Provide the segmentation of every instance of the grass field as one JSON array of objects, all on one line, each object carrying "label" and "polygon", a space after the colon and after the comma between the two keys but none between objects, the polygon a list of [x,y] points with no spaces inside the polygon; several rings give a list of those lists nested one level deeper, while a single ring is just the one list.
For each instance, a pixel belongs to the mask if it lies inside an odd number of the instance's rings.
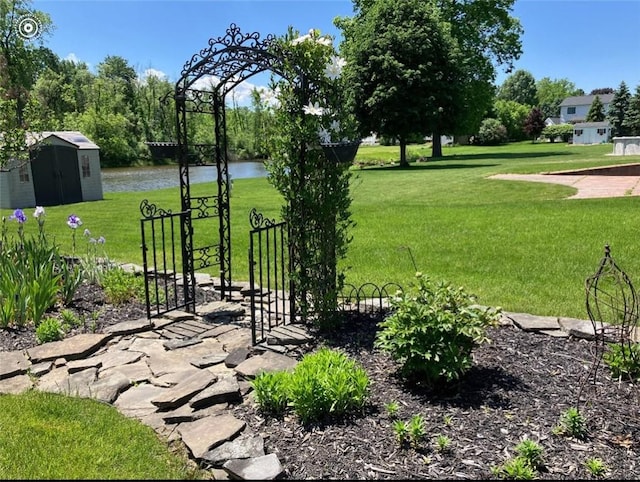
[{"label": "grass field", "polygon": [[184,449],[178,452],[167,450],[167,442],[163,440],[149,427],[134,419],[124,416],[114,407],[96,400],[32,390],[20,395],[0,394],[0,476],[5,480],[184,480],[205,479],[207,474],[188,463],[188,458]]},{"label": "grass field", "polygon": [[[460,146],[443,148],[443,160],[414,162],[431,154],[429,146],[410,146],[408,156],[413,161],[410,167],[402,169],[392,164],[399,157],[398,148],[391,146],[361,146],[356,161],[361,168],[354,168],[352,186],[353,240],[343,264],[348,282],[358,285],[365,282],[382,283],[392,281],[406,285],[411,282],[416,268],[434,278],[449,281],[476,295],[480,304],[501,306],[507,311],[586,318],[584,282],[597,268],[606,244],[610,244],[613,257],[633,281],[640,280],[640,249],[638,245],[640,198],[631,196],[607,199],[567,199],[575,190],[569,187],[550,184],[487,179],[495,173],[536,173],[615,164],[640,162],[640,156],[611,157],[612,145],[579,146],[524,142],[495,147]],[[82,219],[84,225],[77,231],[76,248],[81,254],[88,244],[81,231],[86,227],[94,237],[105,236],[107,255],[116,260],[142,264],[139,204],[144,198],[164,209],[179,210],[179,190],[175,188],[149,192],[105,193],[104,200],[46,208],[46,229],[67,253],[71,251],[71,229],[65,225],[67,216],[74,213]],[[232,275],[234,280],[247,280],[249,212],[254,207],[268,217],[279,218],[281,199],[266,179],[235,179],[231,195]],[[218,224],[198,221],[196,235],[214,240]],[[211,195],[216,192],[214,182],[192,186],[192,195]],[[26,230],[35,232],[36,224],[28,208]],[[15,233],[15,222],[7,222],[8,233]],[[1,215],[8,216],[12,210],[0,210]]]}]

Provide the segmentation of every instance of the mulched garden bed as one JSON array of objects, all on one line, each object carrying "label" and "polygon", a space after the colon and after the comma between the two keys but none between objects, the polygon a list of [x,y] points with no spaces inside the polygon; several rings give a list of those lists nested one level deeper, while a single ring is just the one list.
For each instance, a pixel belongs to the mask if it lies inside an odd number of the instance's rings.
[{"label": "mulched garden bed", "polygon": [[[280,420],[264,417],[254,405],[245,404],[237,408],[235,416],[244,419],[257,432],[266,437],[266,450],[277,454],[286,472],[282,479],[468,479],[483,480],[500,478],[490,470],[516,455],[514,449],[525,437],[537,442],[543,447],[544,468],[536,475],[540,479],[594,479],[583,465],[588,458],[600,458],[608,469],[603,479],[640,479],[638,445],[640,441],[639,394],[637,386],[612,381],[604,369],[597,371],[597,385],[590,384],[588,374],[593,365],[593,342],[577,339],[564,339],[523,331],[513,326],[504,326],[488,329],[492,342],[474,350],[474,366],[456,386],[436,391],[405,383],[397,375],[398,364],[388,356],[372,348],[376,330],[376,319],[364,315],[350,319],[344,329],[329,339],[318,340],[318,345],[325,344],[343,350],[364,367],[371,381],[370,403],[364,414],[347,421],[322,426],[302,427],[293,416]],[[398,418],[407,421],[417,413],[425,419],[426,436],[417,448],[399,447],[386,405],[395,400],[400,406]],[[563,411],[577,406],[581,386],[584,393],[579,407],[587,423],[588,435],[584,441],[553,433]],[[450,449],[444,452],[437,451],[436,439],[438,435],[447,436],[451,442]]]},{"label": "mulched garden bed", "polygon": [[[264,436],[266,453],[276,453],[284,468],[281,479],[458,479],[486,480],[499,478],[491,471],[516,455],[514,447],[526,437],[542,445],[544,466],[536,476],[540,479],[594,479],[584,466],[588,458],[600,458],[607,467],[606,479],[640,479],[638,448],[640,441],[639,391],[637,386],[611,379],[605,367],[599,369],[594,385],[588,376],[593,364],[593,342],[574,338],[565,339],[523,331],[510,325],[488,329],[492,342],[474,349],[474,366],[459,383],[446,389],[434,390],[406,383],[397,375],[398,364],[387,355],[372,348],[378,319],[374,316],[355,315],[346,320],[343,328],[329,337],[319,337],[308,351],[327,345],[343,350],[366,370],[371,382],[370,400],[364,413],[352,419],[304,428],[293,415],[281,420],[264,417],[253,403],[246,402],[233,408],[233,415],[246,421],[250,428]],[[113,323],[146,316],[143,303],[132,302],[117,306],[106,303],[103,293],[94,285],[82,285],[70,309],[85,316],[86,323],[70,334],[101,330]],[[407,421],[414,415],[421,415],[425,421],[426,435],[417,448],[401,447],[394,436],[393,421],[385,407],[392,401],[399,402],[398,418]],[[578,405],[587,423],[588,435],[583,441],[553,433],[563,412]],[[33,329],[0,330],[0,351],[24,349],[36,345]],[[437,435],[447,436],[451,442],[450,449],[443,452],[436,450]]]}]

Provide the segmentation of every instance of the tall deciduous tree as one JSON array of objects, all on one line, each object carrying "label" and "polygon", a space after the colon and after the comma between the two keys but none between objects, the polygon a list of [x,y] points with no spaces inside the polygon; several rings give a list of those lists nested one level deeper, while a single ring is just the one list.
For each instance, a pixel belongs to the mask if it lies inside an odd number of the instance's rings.
[{"label": "tall deciduous tree", "polygon": [[541,134],[545,127],[544,119],[541,111],[538,107],[534,107],[530,112],[526,119],[524,123],[524,131],[534,140]]},{"label": "tall deciduous tree", "polygon": [[113,81],[118,85],[123,95],[125,101],[132,110],[134,110],[135,84],[137,80],[137,75],[134,68],[129,65],[127,60],[119,56],[108,55],[97,67],[99,76]]},{"label": "tall deciduous tree", "polygon": [[537,91],[535,78],[530,72],[521,69],[516,71],[505,80],[498,90],[497,95],[497,99],[512,101],[531,107],[538,105]]},{"label": "tall deciduous tree", "polygon": [[45,129],[50,130],[62,129],[77,130],[76,126],[67,124],[68,115],[78,114],[86,110],[91,90],[91,86],[95,77],[89,70],[85,63],[68,60],[61,60],[55,68],[48,68],[40,74],[32,90],[32,94],[38,101],[41,107],[39,115]]},{"label": "tall deciduous tree", "polygon": [[[462,55],[456,66],[461,72],[455,89],[458,93],[453,99],[455,109],[447,109],[444,98],[438,101],[446,112],[460,111],[457,120],[444,131],[434,133],[433,157],[440,157],[442,153],[439,142],[441,134],[467,134],[476,132],[487,111],[491,107],[494,97],[494,83],[497,66],[503,66],[508,70],[512,68],[513,63],[521,55],[521,44],[520,37],[522,30],[518,19],[511,16],[510,12],[515,0],[428,0],[418,2],[422,9],[434,4],[440,14],[440,19],[450,24],[450,31]],[[367,28],[361,22],[367,11],[375,9],[381,0],[354,0],[355,18],[337,18],[335,24],[342,29],[347,43],[353,39],[358,30]],[[410,50],[421,46],[416,40],[409,39],[403,49]],[[379,73],[373,73],[372,81],[379,79]],[[376,36],[378,32],[369,30],[368,35]],[[462,109],[458,109],[457,103],[462,103]],[[380,128],[373,129],[380,134]],[[369,58],[364,58],[364,66]]]},{"label": "tall deciduous tree", "polygon": [[519,58],[522,52],[521,37],[523,31],[518,19],[509,14],[516,0],[434,0],[441,10],[445,19],[451,24],[452,33],[458,42],[464,60],[461,67],[464,71],[462,82],[464,108],[463,115],[458,121],[454,134],[468,134],[477,132],[481,122],[493,103],[495,91],[494,85],[497,68],[502,67],[508,72],[513,68],[513,62]]},{"label": "tall deciduous tree", "polygon": [[31,98],[27,98],[22,108],[22,122],[18,123],[15,116],[17,109],[17,99],[9,97],[5,88],[0,84],[0,168],[14,168],[24,163],[29,161],[28,138],[27,140],[29,130],[39,131],[40,127],[34,114],[37,109],[37,107]]},{"label": "tall deciduous tree", "polygon": [[495,101],[493,108],[495,115],[502,125],[506,128],[508,139],[515,141],[520,141],[525,139],[524,123],[531,110],[530,106],[507,100],[501,100],[499,99]]},{"label": "tall deciduous tree", "polygon": [[538,106],[541,110],[545,119],[551,117],[560,117],[560,104],[568,97],[575,96],[584,94],[577,88],[574,83],[565,78],[552,80],[550,77],[545,77],[536,82]]},{"label": "tall deciduous tree", "polygon": [[16,100],[12,104],[15,110],[16,124],[22,124],[24,111],[27,105],[30,90],[35,82],[38,74],[58,58],[42,44],[43,37],[52,30],[52,24],[48,14],[30,8],[30,0],[0,0],[0,84],[3,86],[6,98]]},{"label": "tall deciduous tree", "polygon": [[624,124],[625,116],[629,106],[631,95],[625,82],[622,81],[613,96],[607,112],[607,120],[611,123],[612,136],[623,136],[627,135],[627,129]]},{"label": "tall deciduous tree", "polygon": [[399,3],[394,0],[378,0],[359,12],[351,23],[344,23],[345,37],[342,48],[348,62],[344,74],[352,90],[355,112],[360,123],[363,136],[373,131],[382,136],[398,138],[400,146],[400,165],[407,165],[406,150],[407,141],[415,134],[433,134],[434,142],[442,133],[452,130],[461,110],[461,72],[458,66],[462,61],[456,42],[452,39],[448,24],[442,20],[436,7],[432,3],[421,0],[407,0]]},{"label": "tall deciduous tree", "polygon": [[588,122],[600,122],[605,120],[605,115],[604,106],[599,96],[600,95],[595,95],[585,120]]},{"label": "tall deciduous tree", "polygon": [[135,98],[138,106],[136,110],[140,115],[139,121],[142,127],[142,136],[145,141],[170,141],[175,140],[175,104],[172,97],[168,95],[174,90],[172,83],[165,77],[163,77],[154,72],[147,72],[136,84]]},{"label": "tall deciduous tree", "polygon": [[86,109],[77,115],[67,117],[68,121],[72,122],[90,138],[101,147],[101,161],[104,165],[113,166],[119,166],[128,165],[137,161],[141,154],[140,149],[140,140],[141,130],[138,125],[139,117],[138,112],[138,106],[135,102],[135,85],[137,78],[135,71],[130,67],[125,59],[115,56],[107,56],[104,61],[97,65],[98,74],[91,83],[88,96]]}]

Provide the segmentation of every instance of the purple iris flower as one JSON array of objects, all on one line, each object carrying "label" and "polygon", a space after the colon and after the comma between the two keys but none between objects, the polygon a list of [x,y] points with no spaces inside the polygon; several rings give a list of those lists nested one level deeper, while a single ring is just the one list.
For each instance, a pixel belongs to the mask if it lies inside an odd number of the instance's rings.
[{"label": "purple iris flower", "polygon": [[14,219],[18,221],[18,223],[22,224],[26,222],[27,218],[22,209],[16,209],[13,214],[9,216],[9,220],[13,220]]},{"label": "purple iris flower", "polygon": [[79,217],[74,214],[73,214],[68,217],[67,223],[70,228],[75,229],[79,226],[83,224]]}]

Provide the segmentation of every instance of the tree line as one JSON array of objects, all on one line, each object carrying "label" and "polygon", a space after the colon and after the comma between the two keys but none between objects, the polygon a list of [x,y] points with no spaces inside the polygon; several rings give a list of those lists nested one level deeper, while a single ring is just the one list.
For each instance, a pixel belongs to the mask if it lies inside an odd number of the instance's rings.
[{"label": "tree line", "polygon": [[[559,116],[559,105],[566,97],[585,94],[567,79],[544,78],[537,81],[527,71],[517,70],[497,88],[495,81],[498,68],[510,71],[522,52],[520,22],[509,14],[515,0],[354,0],[353,17],[337,17],[334,22],[344,36],[338,50],[347,62],[344,72],[349,87],[347,108],[352,110],[360,122],[360,134],[364,137],[372,133],[400,145],[400,160],[406,164],[406,144],[430,135],[433,140],[432,157],[442,157],[440,135],[471,135],[490,144],[497,131],[500,139],[517,141],[539,136],[546,118]],[[166,78],[151,73],[138,75],[125,58],[109,55],[92,72],[85,63],[62,59],[46,47],[46,37],[54,28],[48,14],[31,8],[29,0],[0,0],[0,128],[5,148],[0,161],[1,166],[20,143],[20,135],[12,137],[11,133],[23,131],[62,130],[81,131],[101,148],[102,166],[128,166],[152,161],[146,142],[175,141],[175,108],[172,96],[174,85]],[[229,151],[237,158],[260,158],[264,156],[264,144],[270,112],[261,101],[259,92],[253,91],[251,107],[228,105],[226,121]],[[215,140],[213,118],[200,115],[188,120],[189,142],[195,144],[213,144]],[[39,20],[40,34],[37,39],[25,40],[16,32],[16,20],[27,13]],[[612,122],[615,129],[634,129],[635,109],[622,105],[624,115]],[[637,94],[622,98],[621,104],[638,105]],[[599,93],[613,92],[612,88],[602,88]]]},{"label": "tree line", "polygon": [[[25,145],[25,132],[69,130],[82,132],[100,147],[102,165],[106,167],[135,165],[154,161],[146,142],[175,142],[175,107],[173,101],[174,84],[167,78],[151,72],[139,75],[125,58],[109,54],[92,72],[84,62],[62,59],[45,46],[45,39],[54,27],[47,13],[31,9],[28,0],[0,0],[0,132],[4,133],[0,167],[13,158],[25,156],[17,151]],[[227,128],[229,135],[229,148],[238,158],[257,158],[263,155],[261,128],[264,124],[260,119],[263,115],[259,109],[233,106],[227,116]],[[212,119],[195,115],[189,122],[189,139],[193,144],[213,144],[215,139]],[[40,34],[37,39],[25,39],[20,34],[17,20],[27,15],[38,20]]]}]

